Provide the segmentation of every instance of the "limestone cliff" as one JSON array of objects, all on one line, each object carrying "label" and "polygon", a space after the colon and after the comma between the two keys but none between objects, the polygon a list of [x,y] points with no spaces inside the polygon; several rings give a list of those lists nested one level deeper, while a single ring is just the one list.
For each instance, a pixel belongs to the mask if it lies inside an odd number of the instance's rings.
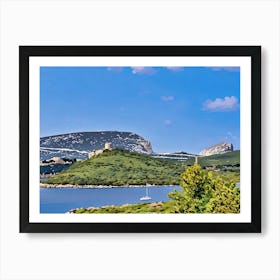
[{"label": "limestone cliff", "polygon": [[215,145],[209,147],[201,151],[200,154],[202,156],[208,156],[216,154],[221,154],[234,151],[233,150],[233,145],[230,143],[222,142]]}]

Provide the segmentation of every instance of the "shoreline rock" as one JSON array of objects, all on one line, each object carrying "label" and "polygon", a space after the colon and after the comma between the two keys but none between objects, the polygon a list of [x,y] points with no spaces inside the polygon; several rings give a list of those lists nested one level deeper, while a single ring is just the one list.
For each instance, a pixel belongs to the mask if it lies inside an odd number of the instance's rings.
[{"label": "shoreline rock", "polygon": [[40,188],[67,188],[86,189],[97,189],[116,188],[134,188],[153,187],[161,187],[176,186],[174,185],[147,185],[126,185],[122,186],[102,185],[78,185],[64,184],[66,185],[58,184],[48,184],[40,183]]},{"label": "shoreline rock", "polygon": [[[91,207],[81,208],[75,208],[70,210],[65,213],[68,214],[76,214],[78,210],[84,209],[86,211],[97,210],[102,209],[118,207],[116,208],[122,208],[130,206],[133,206],[137,204],[146,204],[147,203],[143,203],[139,202],[141,203],[136,203],[136,204],[128,203],[121,205],[106,205],[98,207],[90,206]],[[157,208],[163,205],[163,202],[161,201],[157,202],[151,202],[147,204],[151,207],[156,208]],[[79,212],[78,214],[80,214]]]}]

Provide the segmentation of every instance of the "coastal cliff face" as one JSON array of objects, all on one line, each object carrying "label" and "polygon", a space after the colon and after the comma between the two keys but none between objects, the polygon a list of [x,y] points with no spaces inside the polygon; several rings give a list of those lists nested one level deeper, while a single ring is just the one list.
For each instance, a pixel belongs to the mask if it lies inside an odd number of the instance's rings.
[{"label": "coastal cliff face", "polygon": [[222,142],[207,148],[201,151],[200,154],[202,156],[208,156],[217,154],[221,154],[234,151],[233,150],[233,145],[230,143]]},{"label": "coastal cliff face", "polygon": [[104,148],[104,143],[111,143],[111,148],[118,148],[142,154],[152,154],[153,152],[150,142],[146,140],[142,137],[134,133],[129,132],[111,131],[100,131],[96,132],[88,132],[72,133],[52,136],[44,137],[40,138],[40,156],[41,160],[49,159],[53,157],[60,157],[71,158],[84,159],[88,157],[88,153],[97,150]]}]

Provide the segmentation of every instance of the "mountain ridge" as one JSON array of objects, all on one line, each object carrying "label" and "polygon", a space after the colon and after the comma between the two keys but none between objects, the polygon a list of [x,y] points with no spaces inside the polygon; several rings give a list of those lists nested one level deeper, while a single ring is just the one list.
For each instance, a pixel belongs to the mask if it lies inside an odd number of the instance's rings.
[{"label": "mountain ridge", "polygon": [[132,132],[122,131],[113,131],[106,131],[78,132],[54,135],[50,136],[40,137],[40,156],[41,160],[48,159],[54,157],[60,157],[84,159],[87,158],[88,153],[93,151],[98,150],[103,148],[105,143],[109,142],[113,148],[118,148],[127,150],[133,152],[137,152],[143,154],[153,154],[151,143],[141,136],[137,134]]}]

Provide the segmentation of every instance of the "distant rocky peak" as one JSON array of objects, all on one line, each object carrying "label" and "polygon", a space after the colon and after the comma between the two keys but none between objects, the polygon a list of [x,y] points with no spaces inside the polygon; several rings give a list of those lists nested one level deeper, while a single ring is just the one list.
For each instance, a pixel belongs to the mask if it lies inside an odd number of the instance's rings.
[{"label": "distant rocky peak", "polygon": [[203,156],[208,156],[216,154],[221,154],[234,151],[233,150],[233,145],[230,143],[225,142],[221,142],[221,143],[216,144],[205,149],[200,152],[200,155]]}]

